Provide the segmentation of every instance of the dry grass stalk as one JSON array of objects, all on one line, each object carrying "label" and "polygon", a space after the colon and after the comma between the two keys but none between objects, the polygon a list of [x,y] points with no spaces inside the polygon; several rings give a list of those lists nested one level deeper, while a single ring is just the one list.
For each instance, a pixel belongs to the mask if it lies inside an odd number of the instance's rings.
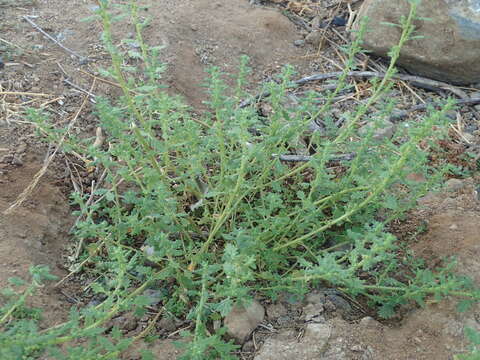
[{"label": "dry grass stalk", "polygon": [[[3,212],[5,216],[6,215],[10,214],[26,200],[31,194],[43,176],[46,172],[50,164],[54,160],[55,156],[62,146],[65,140],[69,133],[82,111],[88,101],[89,97],[87,94],[84,99],[81,105],[77,111],[75,115],[68,125],[67,130],[58,143],[53,153],[50,155],[48,157],[41,169],[36,173],[32,181],[26,189],[20,194],[15,202],[7,209]],[[93,81],[91,89],[95,86],[95,81]]]}]

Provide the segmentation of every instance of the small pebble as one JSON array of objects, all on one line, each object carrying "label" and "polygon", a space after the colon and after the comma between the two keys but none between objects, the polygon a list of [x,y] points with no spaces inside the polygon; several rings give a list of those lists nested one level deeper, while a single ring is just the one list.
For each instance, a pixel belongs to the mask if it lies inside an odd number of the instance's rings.
[{"label": "small pebble", "polygon": [[319,16],[317,16],[313,18],[311,22],[311,26],[313,29],[318,28],[320,27],[322,22],[321,21],[321,17]]},{"label": "small pebble", "polygon": [[143,295],[148,297],[151,300],[150,305],[155,305],[159,304],[162,299],[162,295],[161,291],[152,289],[146,289],[143,294]]},{"label": "small pebble", "polygon": [[446,190],[452,192],[458,191],[464,187],[464,183],[462,180],[453,178],[446,181],[445,186]]},{"label": "small pebble", "polygon": [[330,23],[330,21],[326,21],[320,24],[319,28],[324,28],[328,26],[333,26],[337,27],[346,26],[347,22],[347,19],[342,17],[337,16],[336,15]]},{"label": "small pebble", "polygon": [[95,12],[99,11],[100,10],[100,6],[96,5],[88,5],[90,6],[86,6],[88,7],[90,11]]},{"label": "small pebble", "polygon": [[350,349],[351,351],[358,352],[362,352],[363,350],[362,346],[358,345],[353,345]]},{"label": "small pebble", "polygon": [[361,326],[367,328],[372,327],[376,327],[380,325],[381,324],[374,319],[374,318],[368,316],[363,318],[362,318],[359,323]]},{"label": "small pebble", "polygon": [[177,326],[175,321],[176,320],[168,316],[163,316],[158,323],[158,327],[166,332],[172,332],[176,330]]},{"label": "small pebble", "polygon": [[306,36],[305,41],[310,44],[314,46],[319,46],[322,40],[323,36],[322,32],[317,30],[315,30]]},{"label": "small pebble", "polygon": [[347,22],[347,19],[343,17],[335,16],[332,22],[333,25],[338,26],[346,26]]},{"label": "small pebble", "polygon": [[274,304],[268,305],[266,309],[267,315],[270,319],[274,319],[287,315],[288,311],[286,307],[281,303],[278,303]]},{"label": "small pebble", "polygon": [[457,111],[455,110],[450,110],[446,112],[446,116],[451,119],[454,120],[456,120],[457,116]]},{"label": "small pebble", "polygon": [[23,165],[23,160],[16,156],[12,159],[12,165],[21,166]]},{"label": "small pebble", "polygon": [[301,39],[296,40],[294,41],[294,45],[298,47],[303,47],[305,44],[305,40]]},{"label": "small pebble", "polygon": [[242,347],[242,351],[245,352],[254,352],[255,350],[255,345],[253,341],[251,340],[250,340],[246,342],[245,343]]}]

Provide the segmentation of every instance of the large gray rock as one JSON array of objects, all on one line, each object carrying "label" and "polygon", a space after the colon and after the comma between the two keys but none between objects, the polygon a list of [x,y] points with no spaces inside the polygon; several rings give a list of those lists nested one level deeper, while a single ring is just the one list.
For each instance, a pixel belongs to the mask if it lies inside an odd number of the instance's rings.
[{"label": "large gray rock", "polygon": [[[418,34],[425,38],[411,40],[403,47],[398,64],[404,67],[413,73],[439,80],[459,84],[470,84],[480,82],[480,0],[422,0],[417,13],[418,18],[414,23]],[[377,55],[386,56],[391,47],[398,43],[402,31],[400,27],[389,26],[381,23],[399,23],[400,16],[409,14],[410,5],[407,0],[365,0],[359,12],[358,18],[352,29],[358,30],[361,18],[368,15],[369,21],[368,30],[365,36],[363,46]]]}]

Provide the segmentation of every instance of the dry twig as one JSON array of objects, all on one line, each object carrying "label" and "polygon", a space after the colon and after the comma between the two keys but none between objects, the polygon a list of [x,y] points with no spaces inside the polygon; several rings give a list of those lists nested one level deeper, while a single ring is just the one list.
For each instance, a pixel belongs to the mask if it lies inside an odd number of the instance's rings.
[{"label": "dry twig", "polygon": [[[455,86],[442,82],[418,76],[403,74],[395,74],[392,79],[408,81],[417,86],[431,90],[439,90],[440,89],[449,91],[457,96],[461,99],[465,100],[466,94]],[[321,81],[340,77],[344,73],[340,71],[338,72],[324,73],[311,75],[294,81],[294,85],[303,85],[309,82],[316,81]],[[386,74],[381,72],[369,71],[352,71],[347,73],[347,76],[355,78],[375,78],[373,77],[383,78]],[[252,100],[244,100],[239,106],[243,108],[270,96],[270,92],[264,92],[254,97]]]},{"label": "dry twig", "polygon": [[39,26],[34,22],[33,22],[29,16],[23,16],[24,21],[25,20],[33,27],[48,39],[53,42],[65,51],[71,55],[79,59],[80,64],[83,65],[90,61],[88,58],[80,55],[74,51],[66,47],[53,37],[45,31]]},{"label": "dry twig", "polygon": [[[85,106],[87,102],[89,97],[85,96],[84,100],[73,118],[70,122],[67,128],[65,133],[60,140],[57,145],[53,153],[49,156],[42,167],[35,175],[32,182],[29,185],[19,196],[15,202],[7,209],[3,213],[6,215],[11,213],[27,199],[34,189],[47,170],[48,167],[53,160],[55,156],[62,146],[66,138],[79,116]],[[95,81],[93,81],[91,89],[95,86]]]},{"label": "dry twig", "polygon": [[[390,121],[399,121],[403,119],[413,112],[422,110],[426,110],[429,106],[436,107],[441,107],[444,103],[436,102],[428,102],[430,103],[416,105],[406,110],[398,110],[393,113],[390,117]],[[461,99],[456,101],[456,105],[469,105],[480,104],[480,97],[472,97],[467,99]]]},{"label": "dry twig", "polygon": [[96,95],[71,82],[70,80],[66,79],[62,80],[67,84],[79,91],[89,96],[92,103],[96,103],[95,99],[96,97]]}]

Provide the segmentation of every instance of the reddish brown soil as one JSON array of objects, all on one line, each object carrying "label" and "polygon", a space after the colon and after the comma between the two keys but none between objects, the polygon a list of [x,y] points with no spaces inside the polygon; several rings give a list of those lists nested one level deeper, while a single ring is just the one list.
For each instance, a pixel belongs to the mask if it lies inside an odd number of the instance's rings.
[{"label": "reddish brown soil", "polygon": [[[72,224],[68,202],[58,188],[50,184],[52,180],[47,176],[23,205],[11,214],[0,216],[0,265],[2,270],[0,274],[0,288],[6,287],[8,277],[19,277],[29,282],[28,270],[30,266],[42,264],[49,266],[52,274],[61,277],[67,275],[62,266],[64,262],[62,254],[68,240],[67,233]],[[65,319],[68,311],[72,304],[68,294],[70,290],[64,288],[57,291],[51,286],[46,286],[31,298],[30,305],[44,309],[44,326],[52,326]],[[39,162],[31,162],[19,168],[13,169],[6,174],[0,176],[0,210],[2,213],[29,184],[33,176],[40,167]]]}]

